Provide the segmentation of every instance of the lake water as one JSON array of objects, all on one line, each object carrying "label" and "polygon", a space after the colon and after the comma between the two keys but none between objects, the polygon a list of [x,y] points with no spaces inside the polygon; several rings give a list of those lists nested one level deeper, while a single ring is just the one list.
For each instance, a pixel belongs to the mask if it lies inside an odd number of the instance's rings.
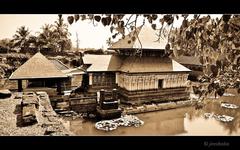
[{"label": "lake water", "polygon": [[[150,136],[163,135],[182,135],[186,136],[190,135],[197,136],[203,135],[206,136],[225,136],[232,135],[230,136],[240,135],[240,109],[232,109],[222,108],[220,105],[221,102],[226,102],[234,104],[240,106],[240,95],[236,96],[224,96],[218,99],[209,99],[205,101],[206,105],[201,109],[196,110],[194,107],[187,107],[174,109],[170,110],[153,112],[140,114],[135,115],[144,122],[144,125],[137,128],[135,127],[118,127],[116,130],[107,132],[98,130],[94,127],[95,123],[96,122],[78,119],[66,122],[70,130],[75,134],[80,136],[82,135],[86,136],[90,135],[93,136],[97,135],[112,136],[112,135],[125,136],[131,135],[132,136],[146,135]],[[222,115],[226,115],[234,117],[234,119],[232,122],[226,123],[218,121],[213,118],[208,119],[204,117],[204,113],[212,113]]]}]

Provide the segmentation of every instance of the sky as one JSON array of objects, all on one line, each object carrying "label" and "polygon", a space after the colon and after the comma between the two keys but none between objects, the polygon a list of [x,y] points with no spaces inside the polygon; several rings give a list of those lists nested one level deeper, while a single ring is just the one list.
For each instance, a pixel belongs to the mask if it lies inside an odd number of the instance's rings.
[{"label": "sky", "polygon": [[[69,25],[67,21],[67,16],[68,18],[69,14],[63,14],[64,22],[68,24],[68,28],[71,35],[70,37],[72,41],[74,47],[76,47],[76,33],[78,33],[79,43],[79,48],[107,48],[106,40],[112,35],[109,29],[109,26],[104,27],[101,23],[97,24],[97,26],[94,26],[89,20],[83,21],[79,21],[70,25]],[[28,27],[31,32],[32,35],[36,35],[36,33],[41,31],[41,27],[45,24],[52,24],[57,20],[58,16],[57,14],[43,14],[45,15],[37,14],[0,14],[0,39],[7,38],[12,38],[16,31],[19,27],[24,25],[24,26]],[[182,21],[181,18],[174,23],[174,27],[179,27]],[[219,15],[211,15],[211,17],[219,17]],[[139,21],[140,25],[141,21]]]}]

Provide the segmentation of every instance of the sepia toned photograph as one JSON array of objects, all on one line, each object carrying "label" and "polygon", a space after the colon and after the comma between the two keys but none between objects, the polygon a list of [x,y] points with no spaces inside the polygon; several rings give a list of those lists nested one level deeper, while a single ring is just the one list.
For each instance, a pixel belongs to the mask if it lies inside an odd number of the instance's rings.
[{"label": "sepia toned photograph", "polygon": [[240,136],[240,15],[236,14],[0,14],[0,136]]}]

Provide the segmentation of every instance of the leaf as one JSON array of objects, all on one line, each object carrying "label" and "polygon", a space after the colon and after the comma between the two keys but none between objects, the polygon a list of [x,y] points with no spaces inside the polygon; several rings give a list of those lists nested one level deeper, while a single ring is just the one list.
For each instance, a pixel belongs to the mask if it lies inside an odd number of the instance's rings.
[{"label": "leaf", "polygon": [[118,24],[119,27],[122,28],[124,27],[124,21],[119,21]]},{"label": "leaf", "polygon": [[81,15],[81,20],[85,20],[86,19],[86,15]]},{"label": "leaf", "polygon": [[208,85],[208,92],[211,93],[214,89],[214,83],[212,83]]},{"label": "leaf", "polygon": [[136,39],[136,37],[134,36],[130,38],[132,39],[130,40],[135,41]]},{"label": "leaf", "polygon": [[181,16],[185,18],[183,19],[185,19],[190,15],[186,14],[184,14]]},{"label": "leaf", "polygon": [[73,23],[74,19],[74,17],[72,16],[68,16],[67,19],[70,25]]},{"label": "leaf", "polygon": [[218,67],[214,65],[210,65],[212,66],[210,67],[212,74],[213,72],[213,77],[217,77],[218,73]]},{"label": "leaf", "polygon": [[90,20],[93,19],[94,15],[92,14],[88,14],[88,16]]},{"label": "leaf", "polygon": [[101,16],[97,15],[98,16],[94,16],[94,18],[98,23],[101,19]]},{"label": "leaf", "polygon": [[133,31],[135,27],[134,26],[130,26],[131,30],[132,31]]},{"label": "leaf", "polygon": [[145,17],[149,17],[151,15],[147,14],[142,15]]},{"label": "leaf", "polygon": [[77,13],[75,16],[74,14],[75,21],[76,23],[79,19],[80,17]]},{"label": "leaf", "polygon": [[108,25],[106,24],[108,23],[106,18],[102,18],[101,21],[104,26]]},{"label": "leaf", "polygon": [[162,18],[158,20],[160,21],[158,22],[161,22],[162,26],[164,23],[164,18]]},{"label": "leaf", "polygon": [[177,14],[176,17],[177,21],[179,18],[179,16]]},{"label": "leaf", "polygon": [[120,14],[116,16],[118,17],[119,21],[120,20],[126,15]]},{"label": "leaf", "polygon": [[165,46],[165,50],[169,51],[170,49],[170,44],[168,44]]},{"label": "leaf", "polygon": [[167,22],[168,25],[171,25],[173,23],[174,19],[172,16]]},{"label": "leaf", "polygon": [[222,62],[219,60],[217,60],[216,63],[217,67],[220,68],[222,67]]},{"label": "leaf", "polygon": [[188,22],[185,18],[182,23],[182,27],[185,28],[188,26]]},{"label": "leaf", "polygon": [[152,17],[150,16],[147,18],[149,23],[152,23]]},{"label": "leaf", "polygon": [[60,14],[58,15],[60,19],[62,18],[62,14]]},{"label": "leaf", "polygon": [[230,20],[231,16],[232,15],[223,15],[222,18],[225,23],[226,23]]},{"label": "leaf", "polygon": [[153,24],[151,25],[152,29],[156,30],[156,24]]},{"label": "leaf", "polygon": [[218,89],[217,88],[217,93],[219,96],[223,96],[223,95],[225,91],[226,90],[222,87]]},{"label": "leaf", "polygon": [[117,22],[117,21],[116,17],[113,17],[112,19],[112,23],[110,23],[115,25]]},{"label": "leaf", "polygon": [[227,32],[229,28],[229,25],[228,24],[224,24],[223,29],[224,33],[228,33]]},{"label": "leaf", "polygon": [[110,28],[110,32],[112,33],[114,28],[112,25]]},{"label": "leaf", "polygon": [[156,21],[155,20],[159,17],[158,16],[154,14],[153,16],[152,14],[152,20]]},{"label": "leaf", "polygon": [[112,20],[111,16],[107,16],[109,17],[106,17],[107,23],[107,25],[111,25],[110,24]]},{"label": "leaf", "polygon": [[197,19],[198,15],[196,13],[194,16],[194,19]]}]

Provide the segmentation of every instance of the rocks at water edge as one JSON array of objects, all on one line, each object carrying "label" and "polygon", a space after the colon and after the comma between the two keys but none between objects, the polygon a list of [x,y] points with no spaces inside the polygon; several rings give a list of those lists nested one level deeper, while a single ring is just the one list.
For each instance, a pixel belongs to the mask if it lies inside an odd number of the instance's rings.
[{"label": "rocks at water edge", "polygon": [[110,120],[106,120],[100,121],[95,124],[95,128],[99,129],[97,130],[110,131],[115,130],[118,128],[116,127],[123,126],[128,127],[130,126],[139,127],[143,125],[145,123],[137,117],[132,115],[126,115],[119,118]]},{"label": "rocks at water edge", "polygon": [[221,107],[226,108],[232,109],[236,109],[240,107],[238,106],[237,105],[223,102],[221,103]]},{"label": "rocks at water edge", "polygon": [[221,115],[210,113],[206,113],[204,114],[205,118],[210,119],[208,118],[213,118],[219,121],[224,122],[230,122],[234,120],[234,117],[229,116],[225,115]]}]

